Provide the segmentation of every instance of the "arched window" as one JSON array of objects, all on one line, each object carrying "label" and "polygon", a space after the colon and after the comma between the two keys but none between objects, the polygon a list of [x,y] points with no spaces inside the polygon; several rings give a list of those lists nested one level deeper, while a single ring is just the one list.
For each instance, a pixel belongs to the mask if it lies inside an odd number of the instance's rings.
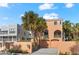
[{"label": "arched window", "polygon": [[61,31],[60,30],[56,30],[54,33],[54,37],[56,38],[60,38],[61,36]]}]

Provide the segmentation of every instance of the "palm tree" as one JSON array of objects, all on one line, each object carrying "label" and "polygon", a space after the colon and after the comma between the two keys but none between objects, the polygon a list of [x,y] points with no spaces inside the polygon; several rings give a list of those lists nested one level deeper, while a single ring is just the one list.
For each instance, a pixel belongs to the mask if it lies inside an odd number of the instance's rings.
[{"label": "palm tree", "polygon": [[79,37],[79,23],[75,23],[77,24],[73,24],[72,29],[73,40],[75,40],[79,39],[78,35]]},{"label": "palm tree", "polygon": [[79,41],[79,23],[76,23],[75,27],[76,29],[76,36]]},{"label": "palm tree", "polygon": [[25,12],[24,16],[22,16],[22,20],[23,24],[22,25],[24,30],[31,30],[34,34],[35,37],[39,36],[43,36],[41,35],[46,28],[47,28],[45,20],[41,17],[40,18],[38,14],[33,12],[34,11],[28,11],[30,12]]},{"label": "palm tree", "polygon": [[63,22],[63,32],[65,35],[65,40],[71,40],[72,36],[71,33],[72,25],[70,21],[67,21]]},{"label": "palm tree", "polygon": [[[22,25],[24,30],[31,30],[34,34],[34,41],[33,48],[36,49],[38,48],[36,47],[40,47],[38,46],[40,41],[39,40],[40,40],[43,33],[46,28],[47,28],[45,20],[41,17],[40,18],[38,14],[33,12],[34,11],[28,11],[30,12],[25,12],[24,16],[22,16],[22,20],[23,24]],[[38,39],[38,38],[39,38],[40,39]],[[37,42],[38,42],[38,43],[37,44]]]},{"label": "palm tree", "polygon": [[39,35],[39,39],[43,36],[44,32],[47,28],[47,26],[45,21],[46,20],[41,17],[40,16],[36,22],[36,28],[35,32],[36,30],[38,37]]},{"label": "palm tree", "polygon": [[73,24],[71,30],[72,38],[73,36],[72,40],[75,40],[76,39],[76,35],[77,31],[76,33],[77,29],[75,25],[76,24]]},{"label": "palm tree", "polygon": [[79,39],[79,23],[74,24],[69,21],[65,21],[64,23],[63,21],[63,31],[65,35],[66,40],[75,40]]},{"label": "palm tree", "polygon": [[23,28],[25,30],[31,30],[29,29],[34,30],[35,28],[35,23],[37,19],[38,15],[39,14],[37,14],[32,11],[28,11],[30,12],[25,12],[24,16],[22,16]]}]

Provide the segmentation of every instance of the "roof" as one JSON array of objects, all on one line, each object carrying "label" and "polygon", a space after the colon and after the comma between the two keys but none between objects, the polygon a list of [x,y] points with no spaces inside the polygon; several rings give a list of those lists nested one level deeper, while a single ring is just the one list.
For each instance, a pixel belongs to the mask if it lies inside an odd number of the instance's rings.
[{"label": "roof", "polygon": [[46,19],[46,21],[63,21],[63,19]]}]

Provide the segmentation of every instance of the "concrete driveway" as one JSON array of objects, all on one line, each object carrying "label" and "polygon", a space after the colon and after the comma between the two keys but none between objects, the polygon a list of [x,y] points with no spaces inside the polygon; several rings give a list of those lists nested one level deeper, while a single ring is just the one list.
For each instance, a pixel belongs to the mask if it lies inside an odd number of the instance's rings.
[{"label": "concrete driveway", "polygon": [[43,48],[39,49],[39,50],[32,53],[32,55],[58,55],[58,49],[54,48]]}]

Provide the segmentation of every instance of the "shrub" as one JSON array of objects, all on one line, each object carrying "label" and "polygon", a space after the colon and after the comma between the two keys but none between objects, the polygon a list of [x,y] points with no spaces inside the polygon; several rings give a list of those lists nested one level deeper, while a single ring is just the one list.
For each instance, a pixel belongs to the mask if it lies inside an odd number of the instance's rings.
[{"label": "shrub", "polygon": [[72,47],[70,48],[72,49],[70,49],[73,55],[79,55],[79,44],[76,45]]},{"label": "shrub", "polygon": [[22,53],[21,48],[20,50],[21,46],[22,45],[14,45],[13,48],[9,49],[8,52],[13,53]]},{"label": "shrub", "polygon": [[60,52],[59,55],[69,55],[69,52],[65,52],[65,53]]},{"label": "shrub", "polygon": [[13,53],[21,53],[23,52],[19,49],[11,48],[13,49],[9,49],[8,52]]}]

